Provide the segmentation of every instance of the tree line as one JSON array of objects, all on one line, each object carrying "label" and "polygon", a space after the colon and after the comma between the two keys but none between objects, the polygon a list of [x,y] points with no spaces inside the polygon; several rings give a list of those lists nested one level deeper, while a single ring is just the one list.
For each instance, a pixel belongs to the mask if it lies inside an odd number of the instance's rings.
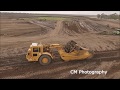
[{"label": "tree line", "polygon": [[100,19],[115,19],[113,20],[119,19],[120,21],[120,15],[119,15],[116,13],[108,15],[107,15],[103,13],[101,14],[97,14],[97,18]]}]

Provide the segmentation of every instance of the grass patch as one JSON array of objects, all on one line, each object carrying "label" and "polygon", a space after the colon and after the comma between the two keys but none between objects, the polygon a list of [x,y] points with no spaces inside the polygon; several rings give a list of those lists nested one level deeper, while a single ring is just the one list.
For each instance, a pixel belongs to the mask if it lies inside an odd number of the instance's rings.
[{"label": "grass patch", "polygon": [[39,17],[36,19],[41,20],[65,20],[67,18],[59,17]]},{"label": "grass patch", "polygon": [[67,18],[62,17],[58,17],[46,16],[41,16],[43,17],[39,17],[29,18],[18,18],[21,20],[38,20],[47,21],[48,20],[53,21],[62,20],[66,20]]}]

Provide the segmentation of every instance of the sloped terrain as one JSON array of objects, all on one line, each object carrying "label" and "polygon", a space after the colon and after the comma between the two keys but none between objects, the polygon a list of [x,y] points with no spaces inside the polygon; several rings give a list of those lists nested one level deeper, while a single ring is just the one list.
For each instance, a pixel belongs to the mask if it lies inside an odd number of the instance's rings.
[{"label": "sloped terrain", "polygon": [[[56,78],[60,79],[65,78],[70,79],[74,78],[78,79],[85,78],[97,78],[95,79],[101,78],[105,79],[112,78],[120,78],[120,61],[119,57],[120,55],[119,51],[120,47],[120,40],[119,36],[115,35],[105,35],[99,34],[100,32],[105,31],[110,32],[114,30],[113,28],[119,28],[119,22],[117,21],[111,21],[94,19],[82,17],[75,18],[66,18],[66,20],[48,20],[42,21],[44,20],[31,19],[27,20],[21,19],[21,15],[17,16],[5,15],[1,15],[0,20],[0,73],[0,78],[53,78],[57,79]],[[25,56],[29,47],[31,43],[36,42],[46,44],[55,43],[66,44],[69,40],[73,40],[77,42],[79,46],[85,47],[95,52],[96,52],[95,56],[92,60],[76,61],[65,62],[61,61],[55,62],[47,66],[42,66],[37,62],[27,62]],[[75,70],[73,69],[84,70],[106,70],[108,71],[107,75],[92,75],[70,74],[70,70]],[[24,16],[24,18],[29,18],[26,16]],[[104,55],[106,58],[102,59]],[[110,27],[106,26],[109,24]],[[35,17],[33,16],[28,16],[31,17]],[[116,57],[111,57],[114,56]]]}]

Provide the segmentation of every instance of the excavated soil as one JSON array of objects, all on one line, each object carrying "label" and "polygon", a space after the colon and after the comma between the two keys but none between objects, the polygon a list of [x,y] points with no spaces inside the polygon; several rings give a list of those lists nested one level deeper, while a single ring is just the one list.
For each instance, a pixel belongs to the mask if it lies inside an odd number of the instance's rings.
[{"label": "excavated soil", "polygon": [[[88,18],[84,17],[80,17],[73,19],[70,18],[65,20],[60,20],[54,21],[50,20],[42,21],[34,19],[30,20],[18,19],[22,17],[21,16],[16,14],[17,15],[12,16],[8,14],[7,15],[1,14],[0,21],[0,78],[3,79],[20,79],[24,78],[33,79],[111,79],[109,78],[115,79],[119,79],[120,77],[120,37],[117,35],[103,35],[98,33],[105,31],[110,32],[116,30],[112,28],[119,28],[119,21],[101,20]],[[73,61],[65,62],[61,60],[61,61],[54,62],[49,65],[45,66],[40,65],[38,62],[27,62],[25,56],[29,47],[31,43],[36,42],[40,42],[44,44],[57,43],[62,44],[66,44],[69,40],[73,40],[77,42],[79,46],[85,47],[95,52],[95,54],[93,58],[89,60],[77,61]],[[70,74],[70,70],[91,70],[93,71],[98,70],[102,70],[107,71],[107,75],[100,75],[78,74]],[[35,16],[23,16],[29,18],[33,17]],[[109,27],[107,26],[109,23]]]}]

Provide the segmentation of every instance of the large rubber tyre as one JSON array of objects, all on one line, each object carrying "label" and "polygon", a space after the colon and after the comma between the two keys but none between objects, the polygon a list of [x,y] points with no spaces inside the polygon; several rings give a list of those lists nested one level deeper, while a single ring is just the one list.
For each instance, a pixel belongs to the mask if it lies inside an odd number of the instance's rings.
[{"label": "large rubber tyre", "polygon": [[44,55],[46,54],[42,55],[39,59],[39,63],[42,65],[46,65],[50,64],[52,60],[50,56],[48,55]]}]

